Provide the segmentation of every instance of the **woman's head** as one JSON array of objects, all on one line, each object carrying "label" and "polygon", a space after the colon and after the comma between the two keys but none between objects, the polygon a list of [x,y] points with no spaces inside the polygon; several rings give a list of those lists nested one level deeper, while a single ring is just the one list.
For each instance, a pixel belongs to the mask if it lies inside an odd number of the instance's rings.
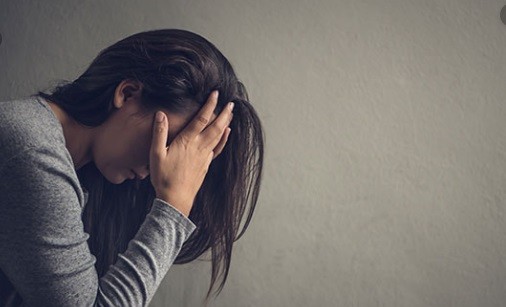
[{"label": "woman's head", "polygon": [[[183,246],[175,263],[187,263],[211,249],[212,273],[208,297],[218,276],[222,277],[219,293],[225,283],[230,263],[233,242],[240,238],[250,222],[258,197],[263,164],[263,151],[264,137],[260,120],[250,103],[244,86],[238,79],[230,63],[213,44],[197,34],[185,30],[163,29],[138,33],[121,40],[100,52],[83,74],[73,81],[59,85],[49,94],[38,92],[40,96],[55,103],[80,124],[103,129],[94,146],[94,161],[78,170],[79,179],[90,195],[83,217],[85,228],[90,234],[89,247],[97,258],[96,266],[100,276],[104,275],[109,265],[114,263],[118,253],[123,252],[137,231],[150,208],[155,195],[148,176],[149,150],[153,115],[158,110],[165,111],[169,119],[169,144],[178,132],[182,130],[204,104],[212,90],[219,90],[219,97],[215,115],[219,114],[228,101],[235,101],[234,118],[230,124],[231,131],[226,145],[219,156],[212,162],[202,186],[197,195],[189,217],[198,227]],[[130,169],[134,170],[143,180],[125,180]]]},{"label": "woman's head", "polygon": [[[112,99],[113,109],[108,118],[99,126],[94,128],[94,137],[90,150],[93,161],[100,172],[109,182],[118,184],[127,179],[146,178],[149,174],[149,153],[151,145],[153,126],[153,121],[156,111],[160,110],[165,112],[169,121],[169,136],[167,141],[169,145],[175,137],[191,120],[191,112],[181,113],[175,113],[163,105],[152,107],[147,106],[143,101],[142,94],[143,86],[141,82],[133,80],[123,80],[117,86]],[[216,118],[216,114],[212,114],[211,121]]]}]

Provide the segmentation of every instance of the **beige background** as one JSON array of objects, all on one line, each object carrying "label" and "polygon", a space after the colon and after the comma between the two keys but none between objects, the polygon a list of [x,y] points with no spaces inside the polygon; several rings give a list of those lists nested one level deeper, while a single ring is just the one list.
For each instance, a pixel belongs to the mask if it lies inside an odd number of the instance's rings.
[{"label": "beige background", "polygon": [[[257,211],[247,233],[235,246],[229,279],[221,296],[210,306],[460,306],[503,306],[506,301],[506,85],[506,27],[498,18],[506,0],[454,0],[226,1],[38,1],[0,0],[0,100],[28,95],[51,85],[55,80],[76,78],[101,49],[133,33],[156,28],[185,28],[209,38],[230,60],[249,91],[252,102],[261,117],[267,136],[265,174]],[[209,283],[210,263],[200,262],[171,268],[150,306],[199,306]]]}]

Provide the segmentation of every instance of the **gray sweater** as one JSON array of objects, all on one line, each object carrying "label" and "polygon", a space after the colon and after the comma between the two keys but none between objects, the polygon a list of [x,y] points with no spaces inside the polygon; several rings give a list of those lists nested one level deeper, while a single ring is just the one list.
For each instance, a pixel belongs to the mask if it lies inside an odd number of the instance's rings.
[{"label": "gray sweater", "polygon": [[118,255],[118,260],[101,279],[94,266],[96,259],[90,252],[87,242],[89,234],[85,232],[81,216],[87,200],[87,193],[80,184],[70,154],[66,148],[61,124],[44,99],[36,96],[0,102],[0,306],[147,306],[180,250],[182,245],[195,229],[195,224],[174,207],[160,199],[156,198],[151,209],[136,235],[129,243],[125,252]]}]

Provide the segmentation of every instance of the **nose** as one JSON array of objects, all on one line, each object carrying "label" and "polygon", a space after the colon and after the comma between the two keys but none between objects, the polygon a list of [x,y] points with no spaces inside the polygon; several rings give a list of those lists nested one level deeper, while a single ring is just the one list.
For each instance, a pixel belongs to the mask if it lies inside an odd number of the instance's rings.
[{"label": "nose", "polygon": [[141,180],[145,179],[149,174],[149,166],[144,169],[140,171],[136,171],[136,172]]}]

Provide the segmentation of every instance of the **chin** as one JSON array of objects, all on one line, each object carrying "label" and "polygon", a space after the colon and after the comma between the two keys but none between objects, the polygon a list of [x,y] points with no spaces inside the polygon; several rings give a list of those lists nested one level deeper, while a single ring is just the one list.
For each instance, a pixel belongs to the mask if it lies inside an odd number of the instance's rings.
[{"label": "chin", "polygon": [[126,176],[122,172],[116,171],[112,171],[111,168],[109,168],[103,171],[99,169],[99,170],[107,181],[113,184],[117,184],[115,185],[121,184],[130,178]]},{"label": "chin", "polygon": [[104,175],[105,179],[109,182],[113,184],[122,184],[127,178],[120,174],[117,174],[113,176],[112,179],[107,176]]}]

